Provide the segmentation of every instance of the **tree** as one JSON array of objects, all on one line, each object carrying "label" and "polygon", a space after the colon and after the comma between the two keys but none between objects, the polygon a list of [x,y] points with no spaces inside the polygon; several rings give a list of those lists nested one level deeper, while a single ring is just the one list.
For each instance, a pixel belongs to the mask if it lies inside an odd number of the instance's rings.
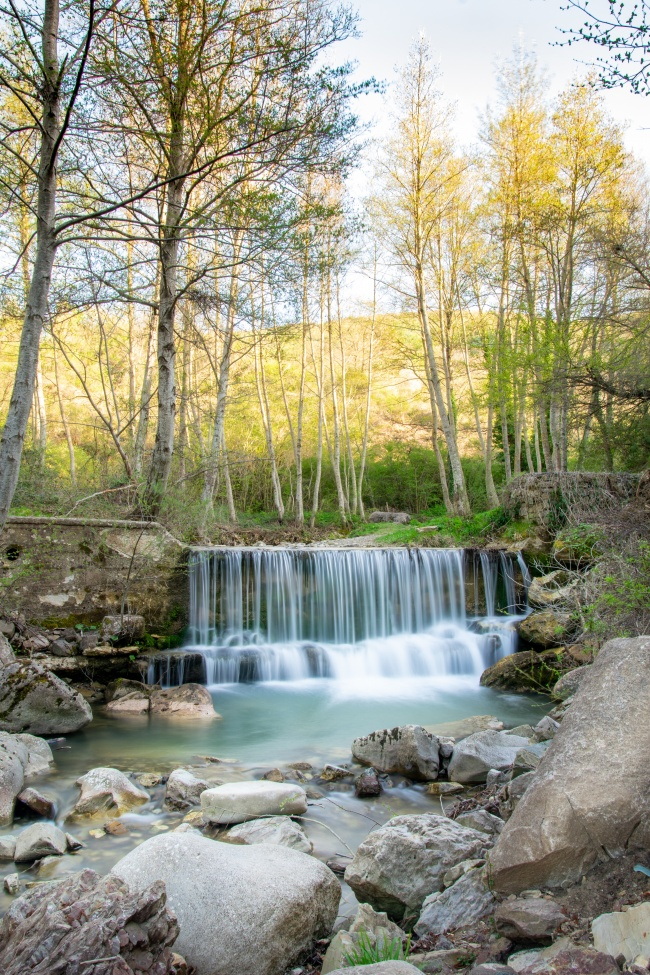
[{"label": "tree", "polygon": [[569,5],[565,10],[575,8],[587,18],[578,28],[562,30],[568,36],[567,45],[583,42],[591,43],[608,52],[607,56],[599,56],[596,60],[599,84],[606,89],[618,87],[628,88],[636,94],[650,95],[650,63],[648,59],[648,47],[650,43],[650,4],[645,0],[595,0],[569,0]]}]

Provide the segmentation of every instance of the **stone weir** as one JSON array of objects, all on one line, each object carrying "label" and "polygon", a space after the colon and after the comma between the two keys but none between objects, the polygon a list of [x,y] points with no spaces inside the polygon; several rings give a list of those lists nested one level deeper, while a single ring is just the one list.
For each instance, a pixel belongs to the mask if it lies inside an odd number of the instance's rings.
[{"label": "stone weir", "polygon": [[150,655],[148,682],[170,685],[199,680],[211,684],[328,677],[347,681],[353,677],[478,676],[488,666],[515,649],[514,621],[525,613],[528,575],[523,558],[500,551],[418,548],[239,548],[192,549],[189,566],[190,618],[185,650]]}]

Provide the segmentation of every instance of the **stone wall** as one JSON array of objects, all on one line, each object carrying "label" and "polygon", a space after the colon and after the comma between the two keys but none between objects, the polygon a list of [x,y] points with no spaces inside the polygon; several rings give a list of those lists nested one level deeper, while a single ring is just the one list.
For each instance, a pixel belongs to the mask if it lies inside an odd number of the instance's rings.
[{"label": "stone wall", "polygon": [[5,613],[20,612],[32,623],[53,626],[98,623],[104,615],[123,611],[143,615],[150,633],[176,634],[187,624],[188,590],[186,566],[188,549],[156,523],[73,519],[12,517],[0,537],[0,611]]},{"label": "stone wall", "polygon": [[619,510],[635,498],[641,475],[585,472],[546,472],[533,474],[529,473],[513,479],[504,489],[501,503],[511,516],[531,522],[538,526],[557,530],[565,519],[574,524],[579,522],[594,523],[605,520],[612,511]]}]

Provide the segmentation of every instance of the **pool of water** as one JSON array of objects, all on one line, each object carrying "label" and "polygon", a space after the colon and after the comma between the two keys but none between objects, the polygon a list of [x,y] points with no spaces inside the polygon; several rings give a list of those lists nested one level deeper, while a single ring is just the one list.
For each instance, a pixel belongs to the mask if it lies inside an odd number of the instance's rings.
[{"label": "pool of water", "polygon": [[[57,822],[87,845],[75,855],[59,858],[44,869],[20,867],[23,883],[52,879],[87,866],[104,873],[131,849],[158,832],[175,828],[184,816],[163,809],[164,785],[150,790],[151,801],[122,819],[129,830],[126,836],[92,835],[105,819],[72,821],[69,815],[78,792],[74,781],[92,767],[112,766],[128,773],[151,771],[166,773],[183,764],[212,784],[260,777],[266,769],[299,760],[311,763],[317,773],[324,763],[349,761],[351,740],[374,730],[412,722],[434,727],[478,714],[494,714],[508,726],[537,721],[551,707],[547,698],[531,695],[509,695],[477,687],[476,677],[447,677],[430,679],[332,681],[323,679],[211,687],[215,706],[222,718],[210,721],[141,716],[110,717],[98,709],[93,722],[54,751],[55,769],[31,783],[57,799]],[[319,858],[349,857],[370,830],[395,815],[411,812],[441,812],[441,801],[425,794],[423,785],[411,785],[397,777],[377,800],[356,800],[351,782],[313,783],[323,797],[311,799],[304,825]],[[354,896],[345,888],[341,910],[344,915],[354,911]],[[13,863],[0,861],[0,878],[18,869]],[[20,818],[3,833],[19,832],[29,821]],[[3,891],[0,895],[0,910],[7,909],[10,899]]]}]

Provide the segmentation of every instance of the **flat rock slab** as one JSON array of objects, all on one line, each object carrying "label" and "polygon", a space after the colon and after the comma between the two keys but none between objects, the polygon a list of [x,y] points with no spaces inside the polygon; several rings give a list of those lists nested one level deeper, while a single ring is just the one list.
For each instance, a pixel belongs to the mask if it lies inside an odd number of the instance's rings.
[{"label": "flat rock slab", "polygon": [[616,958],[622,954],[628,962],[633,961],[639,954],[647,957],[650,952],[650,902],[644,902],[624,912],[618,912],[601,915],[595,918],[592,923],[592,934],[595,947],[599,950]]},{"label": "flat rock slab", "polygon": [[229,842],[244,844],[255,844],[264,843],[292,848],[304,853],[312,853],[313,845],[306,835],[302,827],[286,816],[270,816],[262,819],[252,820],[232,827],[223,839]]},{"label": "flat rock slab", "polygon": [[614,959],[610,956],[586,947],[570,946],[550,957],[541,957],[529,966],[518,970],[521,975],[620,975],[620,971]]},{"label": "flat rock slab", "polygon": [[168,904],[178,917],[181,932],[174,948],[196,969],[197,975],[282,975],[303,952],[311,948],[313,941],[329,934],[337,913],[341,886],[331,871],[315,858],[290,849],[268,845],[239,846],[210,840],[191,830],[156,836],[144,842],[116,864],[112,872],[122,878],[133,892],[145,891],[152,883],[163,881],[167,892]]},{"label": "flat rock slab", "polygon": [[650,848],[650,723],[644,718],[650,712],[650,637],[612,640],[605,644],[584,678],[561,725],[490,854],[491,874],[496,891],[511,893],[574,882],[605,855],[618,856],[629,847]]},{"label": "flat rock slab", "polygon": [[307,797],[305,791],[296,785],[263,781],[224,784],[201,793],[201,807],[204,821],[223,825],[243,823],[249,820],[271,815],[299,816],[307,811]]},{"label": "flat rock slab", "polygon": [[415,932],[420,937],[441,935],[449,930],[471,925],[491,913],[496,905],[496,900],[487,885],[483,870],[475,869],[467,872],[452,885],[442,892],[436,892],[425,899],[420,916],[415,926]]},{"label": "flat rock slab", "polygon": [[499,933],[515,942],[549,943],[566,917],[555,902],[542,898],[521,898],[501,903],[495,913],[496,928]]},{"label": "flat rock slab", "polygon": [[455,745],[448,771],[449,779],[465,784],[485,782],[488,772],[493,769],[504,771],[510,768],[514,763],[519,750],[529,746],[528,739],[500,731],[489,730],[470,735]]}]

